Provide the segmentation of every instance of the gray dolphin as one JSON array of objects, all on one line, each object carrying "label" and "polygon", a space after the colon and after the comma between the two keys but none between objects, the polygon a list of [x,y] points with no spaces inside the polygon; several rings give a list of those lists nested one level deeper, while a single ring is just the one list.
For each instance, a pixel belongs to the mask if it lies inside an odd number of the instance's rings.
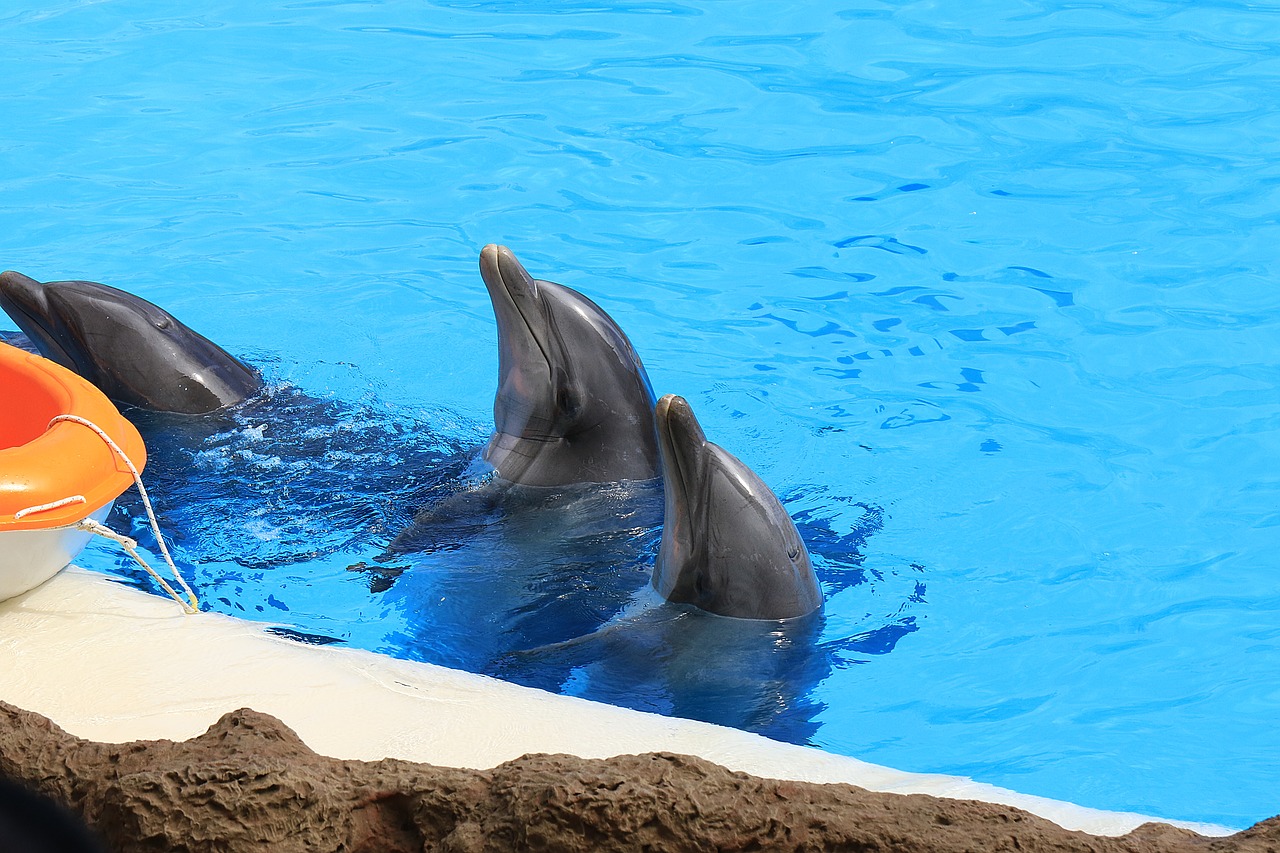
[{"label": "gray dolphin", "polygon": [[690,604],[715,614],[746,619],[788,619],[812,613],[822,606],[822,597],[807,551],[794,523],[775,495],[751,469],[725,450],[707,440],[686,399],[668,394],[657,403],[656,416],[662,454],[665,501],[663,534],[651,584],[668,601]]},{"label": "gray dolphin", "polygon": [[625,334],[607,314],[588,298],[564,285],[533,279],[508,248],[489,244],[480,253],[480,271],[494,308],[498,329],[499,377],[494,406],[494,431],[482,456],[506,481],[533,486],[654,479],[660,474],[660,464],[654,420],[654,395],[644,367]]},{"label": "gray dolphin", "polygon": [[198,415],[230,407],[257,393],[262,387],[261,375],[154,304],[116,288],[90,281],[60,281],[41,283],[13,270],[0,273],[0,305],[44,356],[80,374],[116,402],[148,410]]}]

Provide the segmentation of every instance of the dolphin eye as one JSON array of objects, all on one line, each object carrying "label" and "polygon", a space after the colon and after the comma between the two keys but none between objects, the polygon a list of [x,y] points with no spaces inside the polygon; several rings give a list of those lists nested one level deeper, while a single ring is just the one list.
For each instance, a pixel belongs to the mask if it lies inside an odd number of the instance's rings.
[{"label": "dolphin eye", "polygon": [[571,417],[576,415],[579,407],[579,402],[577,398],[570,389],[567,384],[562,383],[557,385],[555,397],[555,404],[557,409],[564,414]]},{"label": "dolphin eye", "polygon": [[172,319],[168,317],[159,317],[153,323],[158,330],[168,330],[172,325]]},{"label": "dolphin eye", "polygon": [[800,550],[799,546],[795,545],[791,545],[788,550],[788,555],[791,560],[797,560],[800,554]]}]

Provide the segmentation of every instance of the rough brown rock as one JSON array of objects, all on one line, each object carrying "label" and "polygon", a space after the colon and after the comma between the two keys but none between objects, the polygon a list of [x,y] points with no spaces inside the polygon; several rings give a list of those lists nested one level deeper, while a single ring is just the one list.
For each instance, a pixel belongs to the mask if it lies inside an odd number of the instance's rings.
[{"label": "rough brown rock", "polygon": [[1018,809],[979,802],[875,793],[847,785],[821,785],[762,779],[730,771],[699,758],[661,753],[592,761],[564,755],[529,755],[487,771],[442,768],[390,759],[376,762],[341,761],[314,754],[282,721],[247,709],[227,714],[204,734],[187,742],[155,741],[117,745],[89,742],[68,734],[44,717],[0,703],[0,775],[22,780],[79,813],[116,851],[322,853],[406,853],[410,851],[752,851],[1096,851],[1108,853],[1280,851],[1280,817],[1226,839],[1210,839],[1164,825],[1148,824],[1119,839],[1068,831]]}]

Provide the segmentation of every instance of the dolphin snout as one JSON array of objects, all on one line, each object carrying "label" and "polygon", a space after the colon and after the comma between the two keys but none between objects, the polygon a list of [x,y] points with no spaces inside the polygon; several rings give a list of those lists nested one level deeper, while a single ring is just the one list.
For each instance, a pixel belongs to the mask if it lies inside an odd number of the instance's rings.
[{"label": "dolphin snout", "polygon": [[39,282],[18,272],[10,270],[0,273],[0,307],[17,322],[43,317],[47,312],[45,286]]},{"label": "dolphin snout", "polygon": [[676,446],[700,446],[706,442],[705,434],[686,399],[678,395],[669,394],[662,397],[656,405],[655,414],[659,430]]},{"label": "dolphin snout", "polygon": [[498,267],[498,260],[499,254],[505,247],[490,243],[484,246],[480,253],[480,264],[482,276],[487,279],[490,273],[497,273]]},{"label": "dolphin snout", "polygon": [[0,273],[0,293],[15,298],[24,298],[33,300],[43,292],[43,285],[37,281],[16,271],[9,270]]},{"label": "dolphin snout", "polygon": [[551,357],[547,351],[547,322],[536,283],[512,252],[504,246],[490,243],[482,249],[480,257],[480,271],[491,301],[499,327],[499,351],[511,348],[533,347],[541,351],[543,361],[550,365]]},{"label": "dolphin snout", "polygon": [[686,506],[691,497],[691,491],[698,480],[706,454],[707,442],[703,431],[695,416],[689,403],[681,396],[669,394],[662,397],[655,406],[655,418],[659,441],[661,462],[665,486],[670,496]]},{"label": "dolphin snout", "polygon": [[535,298],[538,293],[537,283],[509,248],[495,244],[488,244],[480,252],[480,266],[482,278],[493,296],[497,287],[517,303]]}]

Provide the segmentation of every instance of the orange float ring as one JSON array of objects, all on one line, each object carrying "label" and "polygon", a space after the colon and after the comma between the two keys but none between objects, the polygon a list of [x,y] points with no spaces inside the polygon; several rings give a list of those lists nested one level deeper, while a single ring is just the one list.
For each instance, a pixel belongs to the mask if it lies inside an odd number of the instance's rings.
[{"label": "orange float ring", "polygon": [[[80,376],[41,357],[0,342],[0,532],[42,530],[74,524],[111,503],[134,482],[127,465],[95,431],[81,424],[67,421],[50,424],[59,415],[79,416],[103,429],[141,472],[146,460],[146,450],[140,435],[101,391]],[[34,512],[22,512],[82,495],[84,500]]]}]

